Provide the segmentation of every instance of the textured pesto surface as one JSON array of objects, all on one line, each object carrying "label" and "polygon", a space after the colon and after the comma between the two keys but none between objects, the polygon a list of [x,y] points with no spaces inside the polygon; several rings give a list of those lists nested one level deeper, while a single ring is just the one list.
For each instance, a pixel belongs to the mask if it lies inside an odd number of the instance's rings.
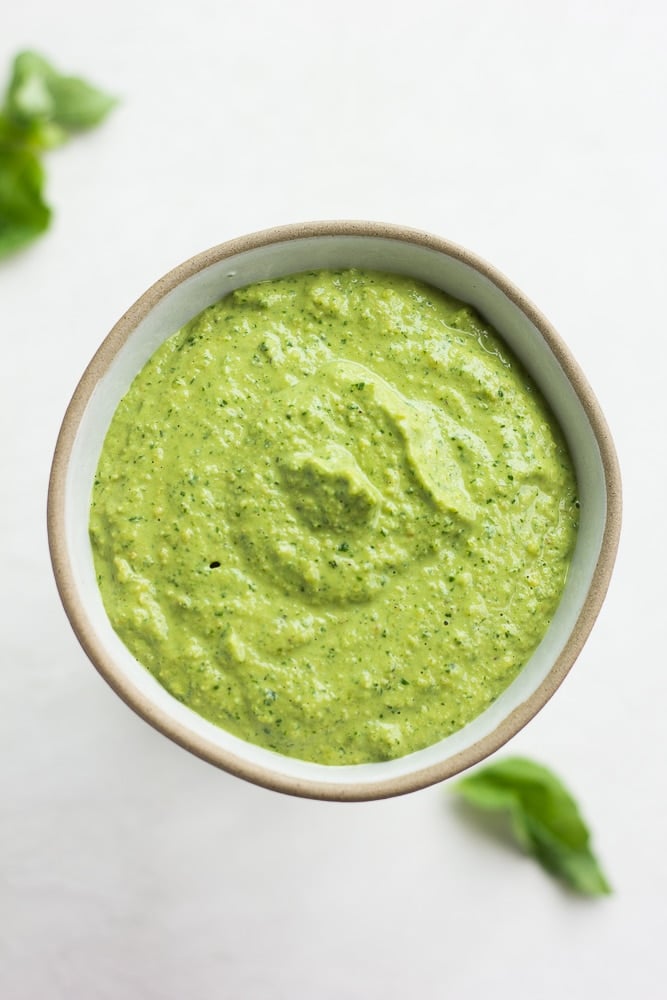
[{"label": "textured pesto surface", "polygon": [[482,712],[514,679],[544,634],[561,594],[577,530],[576,485],[568,454],[538,392],[498,338],[473,310],[429,287],[400,276],[350,271],[300,274],[238,290],[205,311],[162,345],[133,382],[111,423],[95,478],[90,528],[100,589],[112,624],[130,650],[174,696],[231,733],[285,754],[330,764],[385,760],[422,748],[458,729]]}]

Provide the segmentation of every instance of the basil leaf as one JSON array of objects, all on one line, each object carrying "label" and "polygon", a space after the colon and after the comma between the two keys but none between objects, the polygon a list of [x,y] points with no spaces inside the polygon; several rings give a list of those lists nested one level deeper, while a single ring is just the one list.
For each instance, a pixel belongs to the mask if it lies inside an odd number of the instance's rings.
[{"label": "basil leaf", "polygon": [[77,77],[61,75],[46,59],[34,52],[26,51],[16,56],[8,89],[6,106],[7,114],[19,123],[28,124],[52,122],[65,129],[74,131],[91,127],[99,123],[117,103],[115,99],[87,82]]},{"label": "basil leaf", "polygon": [[80,78],[60,76],[51,82],[51,91],[54,102],[53,121],[64,128],[72,130],[87,129],[101,122],[118,101]]},{"label": "basil leaf", "polygon": [[51,211],[43,198],[44,172],[38,154],[63,143],[71,132],[91,127],[99,123],[116,103],[115,99],[79,78],[62,75],[38,53],[25,51],[15,57],[3,107],[0,111],[0,257],[8,255],[31,241],[47,229],[51,218]]},{"label": "basil leaf", "polygon": [[30,149],[5,145],[0,136],[0,257],[13,253],[45,231],[49,224],[51,213],[43,198],[44,171],[38,158]]},{"label": "basil leaf", "polygon": [[6,106],[8,112],[16,121],[26,123],[38,119],[48,120],[53,114],[53,99],[50,92],[47,80],[50,70],[47,63],[31,53],[21,53],[15,58],[12,75],[8,89]]},{"label": "basil leaf", "polygon": [[608,894],[612,891],[591,849],[590,834],[573,797],[552,771],[528,758],[514,757],[483,768],[457,782],[453,789],[473,806],[486,810],[503,810],[509,814],[514,835],[525,852],[533,856],[549,872],[558,877],[580,893],[593,896]]}]

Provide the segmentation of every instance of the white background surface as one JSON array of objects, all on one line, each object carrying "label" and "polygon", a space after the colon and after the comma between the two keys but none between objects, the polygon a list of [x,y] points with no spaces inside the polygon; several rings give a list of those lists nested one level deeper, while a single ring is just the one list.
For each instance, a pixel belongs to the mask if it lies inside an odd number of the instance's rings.
[{"label": "white background surface", "polygon": [[[663,997],[667,873],[665,783],[665,365],[666,157],[665,126],[667,14],[659,0],[546,4],[529,2],[249,2],[119,0],[101,7],[78,0],[21,0],[3,11],[0,67],[21,47],[33,47],[120,95],[122,103],[103,127],[48,156],[48,197],[57,212],[53,229],[38,244],[0,266],[2,485],[0,492],[2,623],[0,691],[0,996],[9,1000],[370,998],[586,998]],[[318,218],[370,218],[424,228],[467,246],[506,272],[551,318],[583,366],[609,419],[624,472],[625,524],[617,568],[605,606],[580,660],[554,699],[510,746],[555,767],[580,799],[616,894],[598,902],[576,898],[460,813],[445,786],[375,804],[337,805],[291,799],[240,782],[190,757],[141,722],[108,689],[81,652],[62,612],[49,568],[44,515],[49,465],[61,416],[82,370],[116,318],[163,272],[207,246],[268,225]]]}]

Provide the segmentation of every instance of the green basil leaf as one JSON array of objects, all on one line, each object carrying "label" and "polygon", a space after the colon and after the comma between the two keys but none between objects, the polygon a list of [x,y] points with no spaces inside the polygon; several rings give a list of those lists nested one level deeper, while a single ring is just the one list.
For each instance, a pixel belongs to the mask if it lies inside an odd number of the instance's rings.
[{"label": "green basil leaf", "polygon": [[0,137],[0,257],[13,253],[34,239],[48,228],[51,212],[43,197],[44,173],[38,157],[30,149],[5,145]]},{"label": "green basil leaf", "polygon": [[513,757],[485,767],[458,781],[453,788],[471,805],[488,810],[503,810],[509,813],[516,838],[523,849],[534,857],[549,872],[565,881],[572,888],[586,895],[601,895],[610,893],[611,889],[590,847],[590,835],[573,797],[554,773],[542,765],[523,757]]},{"label": "green basil leaf", "polygon": [[24,126],[37,121],[48,120],[53,117],[54,103],[50,88],[50,80],[54,72],[48,62],[36,53],[30,52],[22,52],[15,57],[6,98],[6,111],[8,116]]},{"label": "green basil leaf", "polygon": [[26,143],[32,148],[37,151],[44,151],[52,149],[62,145],[66,142],[69,137],[68,131],[54,121],[32,122],[26,133]]},{"label": "green basil leaf", "polygon": [[63,143],[72,132],[99,124],[116,102],[116,100],[80,78],[61,75],[43,56],[26,50],[15,57],[3,107],[0,111],[0,257],[10,254],[31,241],[47,229],[51,218],[51,210],[43,198],[44,174],[39,154]]},{"label": "green basil leaf", "polygon": [[91,127],[99,123],[117,103],[115,99],[87,82],[77,77],[61,75],[46,59],[36,53],[27,51],[18,54],[15,59],[7,95],[6,109],[8,115],[24,125],[39,123],[53,123],[61,128],[74,131]]},{"label": "green basil leaf", "polygon": [[0,113],[0,143],[3,147],[20,148],[26,148],[36,153],[57,147],[67,140],[69,134],[59,125],[52,121],[45,121],[19,122],[14,119]]},{"label": "green basil leaf", "polygon": [[610,894],[612,890],[588,844],[584,848],[574,849],[569,847],[553,835],[550,830],[534,820],[527,819],[533,853],[544,868],[582,894],[594,896]]},{"label": "green basil leaf", "polygon": [[65,128],[75,130],[90,128],[101,122],[118,101],[80,78],[60,76],[52,81],[51,88],[54,104],[53,122]]}]

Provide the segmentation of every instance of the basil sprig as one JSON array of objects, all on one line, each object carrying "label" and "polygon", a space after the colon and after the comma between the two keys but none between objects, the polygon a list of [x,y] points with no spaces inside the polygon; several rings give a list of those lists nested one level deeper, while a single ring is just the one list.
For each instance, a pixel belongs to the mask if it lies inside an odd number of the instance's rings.
[{"label": "basil sprig", "polygon": [[116,103],[115,99],[78,77],[62,75],[42,56],[26,50],[15,57],[0,117],[0,257],[10,254],[33,240],[48,228],[52,213],[44,198],[45,175],[41,158],[44,152],[65,142],[72,134],[92,127],[101,122]]},{"label": "basil sprig", "polygon": [[559,878],[577,892],[591,896],[605,895],[612,891],[591,849],[589,831],[582,818],[575,800],[559,779],[547,768],[527,758],[512,757],[478,770],[458,781],[453,789],[470,804],[484,810],[502,810],[509,814],[514,835],[524,851],[535,858],[548,872]]}]

